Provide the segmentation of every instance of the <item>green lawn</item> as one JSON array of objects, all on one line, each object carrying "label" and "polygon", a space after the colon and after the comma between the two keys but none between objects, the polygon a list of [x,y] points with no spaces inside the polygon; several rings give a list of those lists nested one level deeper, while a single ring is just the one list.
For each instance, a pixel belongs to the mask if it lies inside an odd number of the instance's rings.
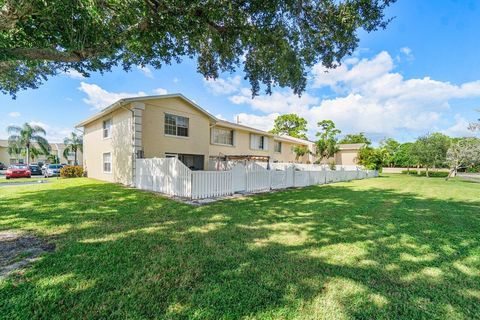
[{"label": "green lawn", "polygon": [[480,184],[465,181],[393,175],[374,179],[305,188],[220,202],[198,208],[182,204],[148,193],[86,179],[56,180],[44,185],[5,187],[0,189],[0,229],[23,229],[48,238],[57,245],[57,251],[47,254],[23,273],[14,275],[0,283],[0,318],[11,319],[136,318],[243,319],[465,319],[480,318]]}]

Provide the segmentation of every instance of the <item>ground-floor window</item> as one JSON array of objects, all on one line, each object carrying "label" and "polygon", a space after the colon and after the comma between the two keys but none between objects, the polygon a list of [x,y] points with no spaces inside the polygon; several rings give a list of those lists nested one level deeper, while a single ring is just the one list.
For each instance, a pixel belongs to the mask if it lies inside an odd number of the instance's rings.
[{"label": "ground-floor window", "polygon": [[103,153],[103,171],[106,173],[111,173],[112,168],[111,153]]},{"label": "ground-floor window", "polygon": [[173,158],[173,157],[177,158],[190,169],[193,170],[204,170],[204,155],[179,154],[167,153],[165,154],[166,158]]}]

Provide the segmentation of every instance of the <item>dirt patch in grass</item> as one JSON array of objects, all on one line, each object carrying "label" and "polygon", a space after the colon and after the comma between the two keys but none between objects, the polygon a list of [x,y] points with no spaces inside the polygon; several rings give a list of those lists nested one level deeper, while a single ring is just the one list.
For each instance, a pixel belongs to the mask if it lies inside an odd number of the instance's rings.
[{"label": "dirt patch in grass", "polygon": [[10,273],[23,268],[31,262],[36,260],[43,252],[50,252],[55,250],[55,245],[35,236],[15,231],[8,230],[6,231],[0,231],[0,279],[1,279],[9,275]]}]

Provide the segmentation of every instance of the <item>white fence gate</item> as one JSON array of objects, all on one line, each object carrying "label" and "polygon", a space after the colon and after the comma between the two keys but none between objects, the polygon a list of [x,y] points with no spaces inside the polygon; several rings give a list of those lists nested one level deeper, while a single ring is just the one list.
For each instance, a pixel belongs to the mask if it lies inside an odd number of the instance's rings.
[{"label": "white fence gate", "polygon": [[369,178],[378,176],[378,172],[369,170],[339,170],[331,171],[320,165],[302,165],[286,163],[279,163],[273,164],[270,171],[260,164],[252,162],[246,164],[236,163],[230,170],[218,171],[192,171],[176,158],[155,158],[151,159],[136,159],[135,186],[140,189],[154,191],[176,196],[194,199],[198,199],[230,195],[236,192],[251,192],[266,191],[272,189],[282,189],[292,187],[302,187],[342,181]]},{"label": "white fence gate", "polygon": [[269,190],[270,188],[270,171],[257,164],[253,162],[249,162],[246,167],[246,191],[251,192]]},{"label": "white fence gate", "polygon": [[230,195],[234,193],[232,182],[233,182],[232,175],[232,171],[192,171],[192,192],[191,196],[193,199],[197,199]]},{"label": "white fence gate", "polygon": [[233,192],[241,192],[246,190],[247,180],[246,170],[245,166],[241,163],[237,163],[232,169],[232,174]]}]

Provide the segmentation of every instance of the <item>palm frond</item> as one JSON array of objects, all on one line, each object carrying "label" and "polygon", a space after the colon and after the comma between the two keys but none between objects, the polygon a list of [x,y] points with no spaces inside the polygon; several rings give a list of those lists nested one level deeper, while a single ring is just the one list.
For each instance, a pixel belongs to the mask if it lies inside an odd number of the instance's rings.
[{"label": "palm frond", "polygon": [[38,125],[34,125],[30,127],[32,128],[32,133],[39,135],[38,134],[46,135],[46,133],[45,129]]},{"label": "palm frond", "polygon": [[7,132],[10,134],[19,134],[22,130],[22,128],[18,126],[12,125],[7,127]]},{"label": "palm frond", "polygon": [[64,150],[63,149],[63,154],[64,158],[68,160],[68,156],[71,151],[71,146],[66,146]]},{"label": "palm frond", "polygon": [[16,134],[13,134],[8,137],[8,141],[9,145],[10,143],[14,144],[12,143],[19,144],[21,139],[21,137],[20,136]]}]

